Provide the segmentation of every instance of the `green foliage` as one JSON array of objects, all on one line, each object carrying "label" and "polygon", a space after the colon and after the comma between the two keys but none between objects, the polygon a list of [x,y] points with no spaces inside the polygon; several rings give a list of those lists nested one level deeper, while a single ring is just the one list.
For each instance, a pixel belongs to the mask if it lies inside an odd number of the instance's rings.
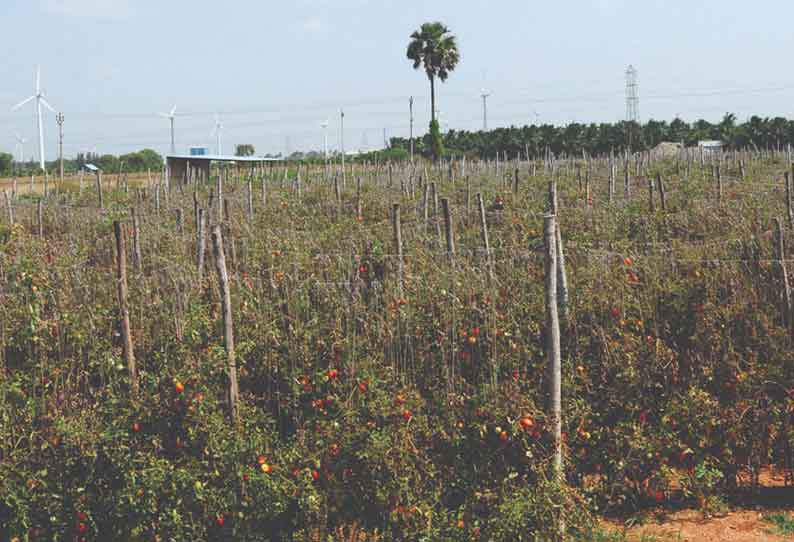
[{"label": "green foliage", "polygon": [[444,155],[444,148],[443,139],[440,130],[438,120],[432,120],[430,124],[428,137],[429,141],[426,143],[425,147],[430,149],[430,158],[436,160]]},{"label": "green foliage", "polygon": [[158,171],[162,169],[164,165],[164,160],[156,151],[149,149],[143,149],[143,150],[119,156],[119,161],[124,163],[124,170],[130,172]]},{"label": "green foliage", "polygon": [[794,536],[794,518],[792,518],[790,514],[779,512],[764,515],[764,521],[765,521],[773,525],[778,533],[783,536]]},{"label": "green foliage", "polygon": [[255,153],[255,147],[251,144],[238,144],[235,148],[235,156],[253,156]]},{"label": "green foliage", "polygon": [[[19,221],[11,226],[0,213],[0,290],[3,304],[0,358],[0,539],[43,540],[101,540],[325,540],[356,532],[378,541],[551,540],[560,514],[573,540],[609,540],[593,526],[590,511],[631,511],[675,500],[716,512],[740,470],[784,462],[791,448],[792,370],[788,327],[779,311],[782,280],[766,232],[772,217],[786,213],[783,199],[769,196],[768,186],[738,181],[738,171],[726,160],[724,205],[715,205],[711,175],[694,168],[686,181],[669,161],[652,164],[668,180],[668,211],[649,212],[645,190],[624,205],[606,206],[604,183],[592,183],[593,205],[572,178],[560,177],[561,229],[566,246],[571,299],[569,320],[562,323],[565,487],[547,481],[554,442],[546,414],[545,319],[541,224],[549,176],[528,176],[522,163],[517,195],[505,189],[504,172],[471,164],[468,174],[485,201],[496,281],[487,279],[479,224],[466,216],[467,194],[459,178],[450,181],[446,164],[428,165],[421,181],[409,165],[387,167],[371,164],[361,186],[359,215],[350,176],[338,202],[323,164],[301,166],[301,199],[291,185],[296,169],[272,170],[253,180],[256,195],[268,181],[266,203],[256,196],[253,220],[247,218],[248,186],[231,175],[223,190],[232,210],[225,227],[240,389],[240,425],[227,420],[225,357],[214,267],[209,264],[198,279],[192,200],[208,201],[211,182],[171,192],[167,204],[108,187],[105,210],[99,212],[92,191],[50,195],[44,202],[44,239],[35,230],[36,202],[20,198],[14,203]],[[128,273],[135,355],[141,372],[139,396],[132,398],[119,338],[112,220],[127,217],[134,203],[141,213],[143,267]],[[433,182],[454,209],[457,253],[452,266],[423,210],[424,185]],[[399,287],[389,212],[397,199],[403,204],[404,288]],[[788,167],[777,157],[754,160],[754,176],[769,179]],[[594,162],[591,179],[606,179],[605,162]],[[173,220],[175,208],[184,209],[184,235]]]},{"label": "green foliage", "polygon": [[14,159],[13,155],[8,153],[0,152],[0,175],[6,175],[12,173]]}]

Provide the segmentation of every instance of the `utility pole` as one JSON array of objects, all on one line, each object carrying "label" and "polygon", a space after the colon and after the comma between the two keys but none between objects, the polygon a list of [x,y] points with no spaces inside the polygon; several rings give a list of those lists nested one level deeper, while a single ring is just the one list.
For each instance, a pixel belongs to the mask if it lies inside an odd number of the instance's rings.
[{"label": "utility pole", "polygon": [[481,96],[483,103],[483,131],[487,131],[487,98],[490,94],[483,88]]},{"label": "utility pole", "polygon": [[61,188],[63,187],[64,175],[63,150],[63,131],[62,127],[64,122],[64,115],[61,113],[57,113],[56,120],[59,127],[59,179]]},{"label": "utility pole", "polygon": [[413,162],[414,152],[413,129],[414,118],[413,113],[413,104],[414,100],[413,96],[409,96],[409,110],[410,118],[409,131],[410,153],[410,158],[412,164]]}]

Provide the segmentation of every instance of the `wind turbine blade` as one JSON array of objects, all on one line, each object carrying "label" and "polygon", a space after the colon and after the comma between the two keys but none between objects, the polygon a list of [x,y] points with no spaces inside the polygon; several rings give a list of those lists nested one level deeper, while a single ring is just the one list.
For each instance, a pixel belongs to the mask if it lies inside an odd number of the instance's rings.
[{"label": "wind turbine blade", "polygon": [[36,96],[34,95],[24,100],[13,107],[11,109],[12,111],[17,109],[21,107],[32,100],[36,98]]},{"label": "wind turbine blade", "polygon": [[159,112],[156,114],[164,118],[170,118],[170,115],[166,113]]},{"label": "wind turbine blade", "polygon": [[175,114],[177,106],[175,103],[170,113],[170,115],[172,118]]},{"label": "wind turbine blade", "polygon": [[52,112],[55,113],[57,112],[55,110],[43,97],[39,99],[43,105]]},{"label": "wind turbine blade", "polygon": [[36,87],[37,95],[40,91],[40,75],[41,73],[40,66],[37,66],[36,85]]}]

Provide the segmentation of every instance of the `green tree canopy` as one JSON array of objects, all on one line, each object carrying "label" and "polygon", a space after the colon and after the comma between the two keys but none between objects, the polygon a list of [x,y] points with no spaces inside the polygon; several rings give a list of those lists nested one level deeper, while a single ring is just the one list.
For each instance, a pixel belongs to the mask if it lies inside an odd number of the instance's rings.
[{"label": "green tree canopy", "polygon": [[237,144],[235,150],[235,156],[253,156],[255,153],[255,147],[251,144]]}]

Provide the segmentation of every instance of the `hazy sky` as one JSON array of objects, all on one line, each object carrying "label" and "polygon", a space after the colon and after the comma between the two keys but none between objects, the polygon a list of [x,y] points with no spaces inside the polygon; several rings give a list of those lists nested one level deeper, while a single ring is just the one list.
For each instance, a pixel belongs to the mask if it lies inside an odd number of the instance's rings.
[{"label": "hazy sky", "polygon": [[[438,92],[443,129],[479,129],[482,125],[481,88],[487,87],[489,126],[520,125],[536,121],[559,123],[621,120],[625,115],[624,72],[630,62],[639,69],[641,118],[717,119],[730,110],[742,120],[752,114],[794,116],[794,76],[788,60],[794,45],[794,2],[783,0],[576,0],[507,0],[488,2],[465,0],[296,0],[281,2],[253,0],[0,0],[0,50],[4,51],[0,84],[0,150],[15,151],[15,132],[27,138],[25,157],[35,153],[36,130],[32,104],[11,113],[12,106],[33,93],[36,64],[41,64],[44,96],[65,115],[65,150],[69,157],[82,149],[114,154],[149,147],[165,153],[169,146],[168,121],[155,115],[177,104],[176,137],[178,152],[193,144],[215,148],[213,112],[222,114],[224,151],[232,152],[235,143],[253,143],[259,153],[323,148],[322,120],[329,118],[329,147],[339,146],[339,106],[345,109],[345,148],[382,147],[384,128],[388,135],[408,135],[408,96],[415,95],[416,132],[423,133],[429,120],[429,85],[423,72],[414,70],[404,54],[410,33],[424,21],[441,20],[458,36],[461,64]],[[45,115],[47,157],[56,156],[56,119]]]}]

